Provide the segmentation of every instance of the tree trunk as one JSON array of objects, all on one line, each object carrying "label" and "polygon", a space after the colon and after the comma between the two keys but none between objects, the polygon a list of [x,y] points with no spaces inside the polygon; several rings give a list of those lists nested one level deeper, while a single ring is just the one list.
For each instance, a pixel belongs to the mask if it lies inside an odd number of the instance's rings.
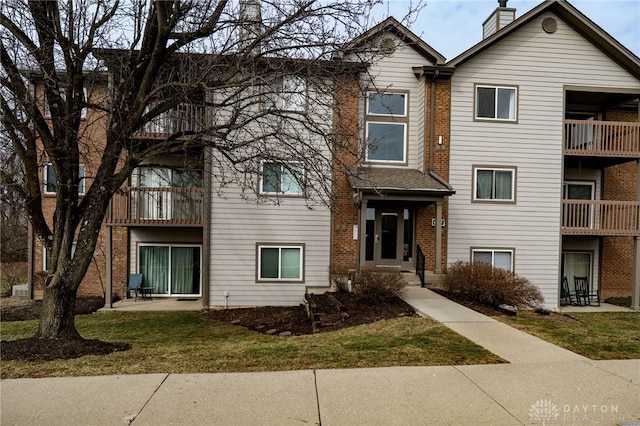
[{"label": "tree trunk", "polygon": [[70,289],[63,285],[58,285],[53,287],[45,286],[40,318],[39,327],[36,337],[43,338],[75,338],[82,339],[77,331],[75,325],[74,313],[77,289]]}]

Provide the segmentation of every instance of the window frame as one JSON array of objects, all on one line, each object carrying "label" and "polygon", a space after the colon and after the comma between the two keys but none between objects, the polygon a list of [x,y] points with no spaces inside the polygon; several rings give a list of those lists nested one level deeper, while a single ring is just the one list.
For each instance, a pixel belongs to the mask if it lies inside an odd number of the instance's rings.
[{"label": "window frame", "polygon": [[[54,171],[52,163],[48,162],[43,167],[43,195],[56,195],[58,191],[54,190],[50,190],[49,185],[49,176],[50,174],[49,169],[51,166],[51,171]],[[86,194],[86,168],[85,164],[81,163],[78,165],[79,171],[78,194],[82,196]],[[57,179],[54,172],[55,183],[52,185],[57,185]]]},{"label": "window frame", "polygon": [[[306,247],[304,243],[260,243],[256,243],[256,275],[255,273],[256,283],[305,283],[305,272],[304,268],[305,262],[305,252]],[[282,278],[282,249],[299,249],[299,278]],[[266,277],[262,277],[262,249],[278,249],[278,278]]]},{"label": "window frame", "polygon": [[[504,122],[505,123],[518,123],[519,103],[519,86],[515,85],[482,84],[476,83],[474,86],[474,108],[473,115],[474,121]],[[479,111],[479,104],[480,98],[477,90],[481,88],[490,89],[495,89],[494,106],[494,117],[481,117],[478,115]],[[514,107],[513,118],[498,118],[499,102],[499,89],[503,89],[514,90]]]},{"label": "window frame", "polygon": [[[492,203],[513,204],[517,204],[517,166],[495,166],[473,165],[472,168],[472,188],[471,201],[474,203]],[[492,197],[495,197],[495,171],[511,171],[511,195],[509,199],[495,198],[478,198],[477,192],[478,178],[478,171],[493,171],[492,182]]]},{"label": "window frame", "polygon": [[[511,258],[510,261],[510,267],[509,272],[515,272],[515,248],[493,247],[470,247],[470,259],[471,263],[482,263],[474,261],[474,254],[480,252],[487,253],[491,253],[492,258],[491,262],[491,266],[495,268],[500,268],[495,266],[495,253],[509,253]],[[499,269],[504,269],[503,267]]]},{"label": "window frame", "polygon": [[200,267],[198,281],[199,293],[174,293],[173,291],[169,291],[166,293],[153,293],[154,296],[161,297],[183,297],[187,298],[196,297],[202,297],[203,293],[203,244],[199,243],[192,243],[188,242],[174,243],[144,242],[138,242],[136,245],[136,273],[141,273],[141,247],[168,247],[167,270],[167,290],[173,290],[173,285],[172,281],[173,277],[172,261],[174,248],[198,248],[199,254],[199,258],[198,263]]},{"label": "window frame", "polygon": [[[404,165],[408,164],[408,159],[409,105],[410,100],[408,91],[372,90],[365,91],[365,102],[364,151],[365,161],[369,163],[373,163],[395,165]],[[402,133],[403,137],[402,146],[402,157],[400,160],[394,159],[390,160],[370,158],[370,142],[369,137],[371,133],[370,125],[383,125],[402,126]],[[396,95],[403,96],[404,100],[402,114],[394,114],[390,112],[388,114],[377,112],[371,112],[370,100],[372,95]]]},{"label": "window frame", "polygon": [[[298,197],[305,197],[305,182],[306,170],[303,161],[294,160],[288,161],[278,161],[262,160],[260,163],[260,173],[258,187],[259,194],[265,196],[275,196]],[[282,190],[282,177],[285,171],[292,175],[295,178],[290,172],[291,172],[290,168],[284,166],[287,164],[300,164],[300,175],[299,184],[300,192],[289,192],[275,191],[277,192],[264,191],[264,164],[276,164],[280,165],[280,179],[279,186]]]},{"label": "window frame", "polygon": [[[43,245],[42,246],[42,251],[43,255],[42,264],[42,270],[45,271],[49,271],[50,263],[51,262],[49,250]],[[71,257],[73,258],[74,257],[77,246],[77,242],[73,242],[72,245],[72,252]]]},{"label": "window frame", "polygon": [[[45,92],[44,99],[44,116],[51,119],[51,113],[47,97]],[[87,113],[87,108],[86,106],[81,109],[81,114],[80,119],[86,119]],[[66,88],[60,86],[60,96],[66,100]],[[88,101],[88,95],[87,88],[83,86],[83,95],[86,103]]]},{"label": "window frame", "polygon": [[[263,87],[266,91],[263,105],[263,109],[284,112],[299,113],[303,113],[307,112],[309,104],[308,99],[308,79],[302,76],[291,74],[276,77]],[[302,92],[285,92],[285,82],[291,80],[296,80],[295,88],[302,84]],[[295,98],[293,102],[291,98]],[[300,97],[303,99],[296,99]]]}]

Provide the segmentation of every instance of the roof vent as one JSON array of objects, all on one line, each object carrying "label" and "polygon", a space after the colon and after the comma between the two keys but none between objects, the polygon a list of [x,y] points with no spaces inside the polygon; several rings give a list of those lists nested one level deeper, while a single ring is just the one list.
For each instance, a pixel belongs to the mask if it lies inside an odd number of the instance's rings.
[{"label": "roof vent", "polygon": [[545,32],[550,34],[555,32],[557,29],[557,22],[554,18],[550,17],[546,17],[542,22],[542,27]]}]

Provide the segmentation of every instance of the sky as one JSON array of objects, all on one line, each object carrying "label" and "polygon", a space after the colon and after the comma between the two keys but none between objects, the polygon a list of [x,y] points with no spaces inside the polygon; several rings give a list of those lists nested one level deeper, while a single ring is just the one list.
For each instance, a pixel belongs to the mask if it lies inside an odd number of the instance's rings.
[{"label": "sky", "polygon": [[[429,45],[450,60],[479,42],[482,37],[482,24],[498,5],[497,0],[426,0],[427,5],[420,12],[417,18],[408,28],[419,36]],[[635,55],[640,57],[640,0],[569,0],[570,3],[621,43]],[[383,18],[390,14],[400,21],[405,15],[410,5],[410,0],[384,0],[384,6],[379,6],[376,15]],[[508,0],[507,7],[516,8],[516,18],[520,17],[543,1],[541,0]]]}]

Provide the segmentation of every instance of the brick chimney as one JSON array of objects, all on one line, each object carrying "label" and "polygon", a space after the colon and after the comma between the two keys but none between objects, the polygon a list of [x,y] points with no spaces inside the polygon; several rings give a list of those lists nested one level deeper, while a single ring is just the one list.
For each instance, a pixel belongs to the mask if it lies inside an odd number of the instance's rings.
[{"label": "brick chimney", "polygon": [[491,15],[487,18],[483,24],[483,40],[500,30],[515,20],[515,15],[516,9],[507,7],[507,0],[498,0],[499,5]]}]

